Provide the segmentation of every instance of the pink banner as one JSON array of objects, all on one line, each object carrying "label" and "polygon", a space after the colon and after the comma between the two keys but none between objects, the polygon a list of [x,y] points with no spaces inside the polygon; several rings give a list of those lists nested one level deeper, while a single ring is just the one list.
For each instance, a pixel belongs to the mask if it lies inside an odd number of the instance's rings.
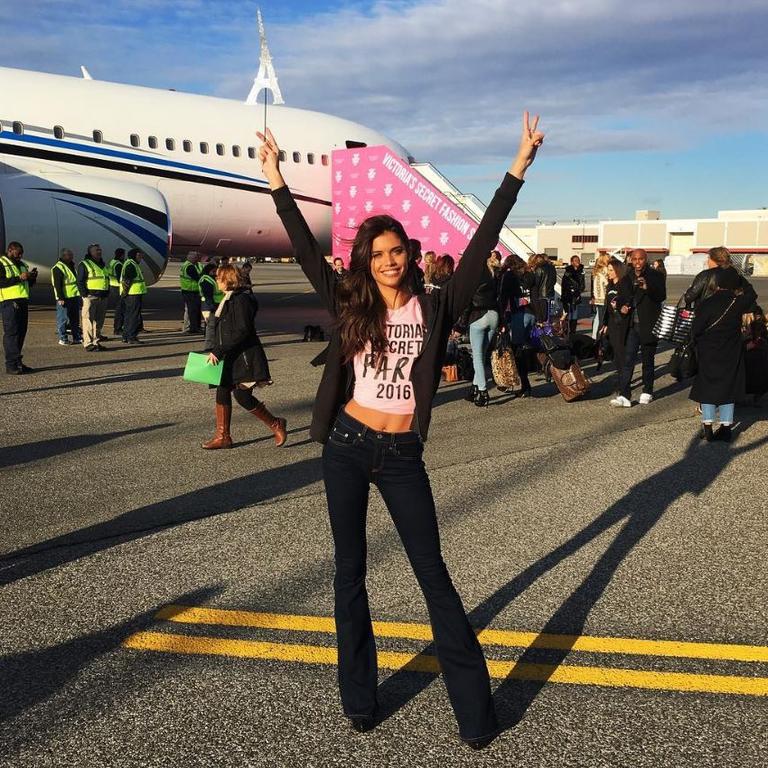
[{"label": "pink banner", "polygon": [[[439,254],[448,253],[458,260],[476,230],[477,222],[440,192],[403,159],[394,154],[385,145],[361,148],[334,150],[332,154],[333,191],[332,245],[334,258],[341,257],[348,264],[352,243],[358,227],[369,216],[387,214],[400,221],[409,237],[421,241],[423,252],[431,250]],[[506,256],[510,251],[500,246],[501,253]]]}]

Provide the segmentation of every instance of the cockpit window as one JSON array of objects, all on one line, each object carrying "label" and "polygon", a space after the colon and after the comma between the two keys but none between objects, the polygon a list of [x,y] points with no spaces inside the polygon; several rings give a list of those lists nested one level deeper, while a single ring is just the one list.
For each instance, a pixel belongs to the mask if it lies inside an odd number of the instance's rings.
[{"label": "cockpit window", "polygon": [[367,147],[367,143],[351,140],[346,140],[345,144],[348,149],[358,148],[362,148]]}]

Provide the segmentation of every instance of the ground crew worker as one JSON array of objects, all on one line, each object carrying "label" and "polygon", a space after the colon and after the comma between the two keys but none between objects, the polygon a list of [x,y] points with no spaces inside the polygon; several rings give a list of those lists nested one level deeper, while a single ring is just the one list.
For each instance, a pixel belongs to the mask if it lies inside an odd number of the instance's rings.
[{"label": "ground crew worker", "polygon": [[205,265],[199,282],[202,302],[202,314],[206,323],[205,332],[205,341],[204,352],[213,349],[215,342],[216,311],[224,296],[216,281],[216,274],[217,268],[216,264],[211,262]]},{"label": "ground crew worker", "polygon": [[114,297],[115,304],[113,330],[115,336],[121,335],[123,330],[124,304],[123,300],[120,294],[120,287],[121,273],[126,252],[124,248],[117,248],[114,252],[114,256],[107,266],[109,276],[110,292]]},{"label": "ground crew worker", "polygon": [[[73,252],[67,248],[63,248],[58,261],[52,266],[51,277],[56,305],[56,325],[59,345],[77,344],[82,343],[82,333],[80,324],[81,302],[80,292],[77,283]],[[72,335],[72,341],[68,339],[67,324]]]},{"label": "ground crew worker", "polygon": [[109,296],[109,274],[102,257],[102,250],[99,244],[88,245],[87,253],[77,269],[78,286],[83,302],[82,313],[83,344],[86,351],[92,352],[101,350],[100,341],[106,341],[108,337],[102,335],[102,331],[108,306]]},{"label": "ground crew worker", "polygon": [[134,248],[129,251],[122,267],[121,278],[121,296],[123,297],[125,310],[123,326],[123,343],[136,344],[144,343],[138,338],[143,298],[147,291],[147,287],[140,263],[144,257],[143,251]]},{"label": "ground crew worker", "polygon": [[201,324],[201,300],[199,282],[202,272],[202,266],[199,262],[200,256],[195,252],[189,252],[181,267],[180,274],[180,286],[189,324],[189,330],[185,329],[183,333],[196,334],[202,333]]},{"label": "ground crew worker", "polygon": [[22,363],[22,350],[28,326],[28,311],[30,288],[37,279],[37,268],[30,269],[22,259],[23,247],[19,242],[13,241],[8,245],[6,254],[0,254],[0,312],[2,316],[4,332],[3,341],[5,357],[5,369],[7,374],[24,374],[33,372],[32,368]]}]

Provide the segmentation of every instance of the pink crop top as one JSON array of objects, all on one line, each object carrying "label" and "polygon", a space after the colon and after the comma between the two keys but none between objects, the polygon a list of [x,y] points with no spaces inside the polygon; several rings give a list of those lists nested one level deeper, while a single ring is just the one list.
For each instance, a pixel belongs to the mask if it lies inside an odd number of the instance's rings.
[{"label": "pink crop top", "polygon": [[386,327],[389,349],[378,369],[371,353],[370,343],[354,359],[355,383],[353,397],[360,406],[396,415],[409,415],[415,411],[415,400],[410,376],[414,360],[421,354],[426,330],[424,325],[421,307],[416,297],[412,297],[408,303],[396,310],[387,310]]}]

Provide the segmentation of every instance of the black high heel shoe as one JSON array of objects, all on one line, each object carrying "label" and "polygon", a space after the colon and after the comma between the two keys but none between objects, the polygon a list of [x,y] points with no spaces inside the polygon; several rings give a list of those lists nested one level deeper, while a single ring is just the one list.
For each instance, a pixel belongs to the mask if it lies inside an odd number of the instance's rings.
[{"label": "black high heel shoe", "polygon": [[474,400],[474,404],[478,407],[486,407],[489,402],[489,395],[487,390],[478,390],[476,398]]},{"label": "black high heel shoe", "polygon": [[376,720],[374,716],[350,716],[349,719],[352,729],[357,732],[362,733],[368,732],[374,728],[376,724]]},{"label": "black high heel shoe", "polygon": [[473,385],[465,394],[464,399],[469,402],[474,402],[477,397],[479,389],[478,389],[477,385]]}]

